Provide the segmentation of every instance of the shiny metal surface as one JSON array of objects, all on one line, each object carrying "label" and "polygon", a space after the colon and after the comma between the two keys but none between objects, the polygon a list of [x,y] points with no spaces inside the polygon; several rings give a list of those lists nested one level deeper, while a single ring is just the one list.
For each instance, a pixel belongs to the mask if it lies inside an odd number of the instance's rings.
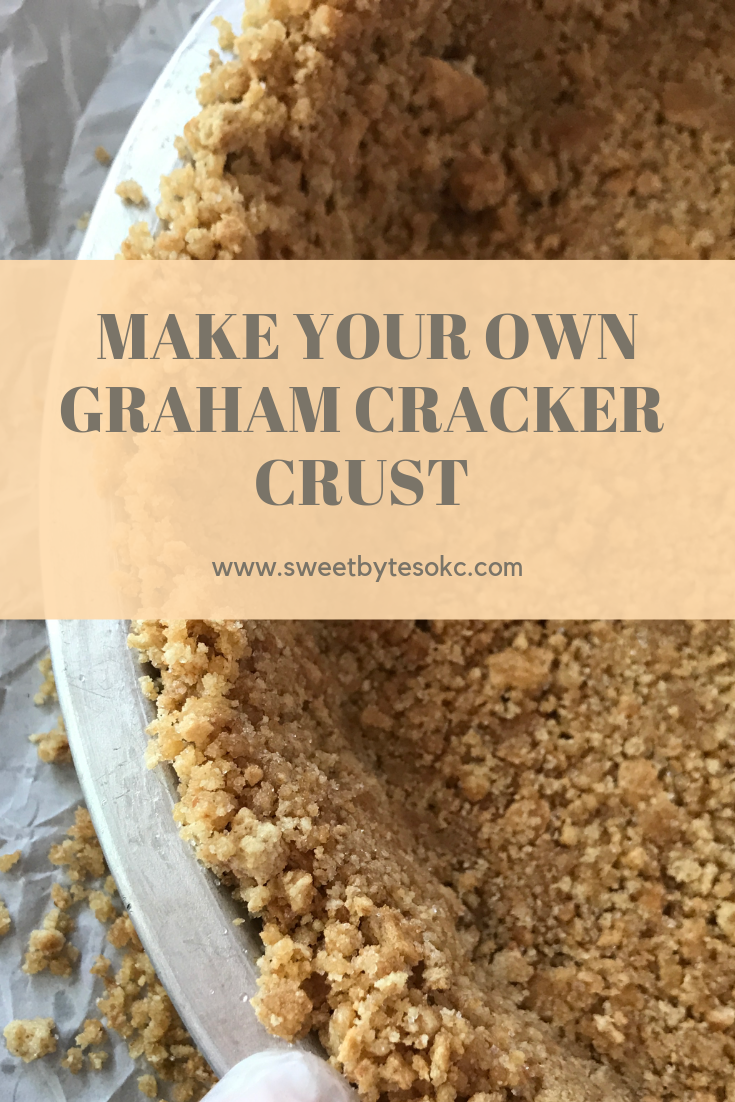
[{"label": "shiny metal surface", "polygon": [[256,1018],[248,999],[256,993],[257,960],[263,950],[253,921],[235,927],[232,920],[243,915],[227,891],[197,862],[193,850],[180,839],[172,814],[176,796],[173,768],[146,769],[143,758],[147,737],[144,730],[154,711],[139,689],[140,665],[126,643],[126,621],[48,621],[48,630],[56,682],[74,761],[88,808],[119,891],[158,974],[200,1050],[220,1076],[242,1058],[266,1049],[291,1047],[268,1034]]}]

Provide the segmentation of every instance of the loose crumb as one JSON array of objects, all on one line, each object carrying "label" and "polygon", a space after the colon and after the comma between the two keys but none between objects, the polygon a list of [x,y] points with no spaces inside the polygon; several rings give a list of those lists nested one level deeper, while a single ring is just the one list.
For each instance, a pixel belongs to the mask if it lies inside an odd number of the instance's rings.
[{"label": "loose crumb", "polygon": [[38,668],[44,678],[43,682],[39,689],[34,696],[34,704],[41,706],[50,700],[57,703],[58,699],[51,658],[47,653],[38,663]]},{"label": "loose crumb", "polygon": [[117,185],[115,192],[126,204],[140,206],[142,207],[148,205],[148,201],[144,193],[140,184],[133,180],[126,180]]},{"label": "loose crumb", "polygon": [[67,911],[71,906],[74,901],[71,892],[58,883],[53,883],[51,889],[51,897],[52,901],[57,908],[62,911]]},{"label": "loose crumb", "polygon": [[106,994],[98,1000],[99,1008],[106,1018],[109,1027],[125,1038],[133,1060],[143,1055],[154,1068],[158,1077],[174,1084],[174,1097],[182,1102],[200,1098],[216,1081],[211,1070],[193,1044],[146,955],[135,937],[133,948],[126,950],[115,976],[105,975]]},{"label": "loose crumb", "polygon": [[12,923],[11,917],[6,905],[2,899],[0,899],[0,937],[4,936],[10,931]]},{"label": "loose crumb", "polygon": [[83,1029],[75,1038],[76,1044],[83,1050],[92,1045],[104,1043],[107,1038],[107,1034],[101,1021],[93,1018],[85,1020]]},{"label": "loose crumb", "polygon": [[38,759],[46,763],[69,763],[72,759],[63,718],[60,714],[57,718],[56,727],[48,732],[29,735],[29,741],[37,746]]},{"label": "loose crumb", "polygon": [[111,155],[104,146],[98,145],[94,151],[94,157],[102,166],[107,167],[111,163],[112,159]]},{"label": "loose crumb", "polygon": [[67,832],[67,838],[61,843],[52,846],[49,852],[49,859],[52,864],[64,867],[69,878],[76,886],[90,879],[100,878],[106,875],[107,867],[88,812],[86,808],[80,806],[75,812],[75,821]]},{"label": "loose crumb", "polygon": [[81,1048],[73,1046],[68,1048],[64,1057],[61,1061],[61,1066],[65,1068],[75,1075],[82,1071],[84,1064],[84,1055]]},{"label": "loose crumb", "polygon": [[122,949],[131,943],[137,951],[142,951],[142,946],[135,931],[132,921],[128,915],[124,914],[116,919],[109,928],[107,935],[108,942],[116,948]]},{"label": "loose crumb", "polygon": [[94,890],[89,892],[88,901],[88,905],[99,922],[104,923],[111,921],[118,917],[118,912],[109,896],[105,891]]},{"label": "loose crumb", "polygon": [[149,1098],[153,1099],[157,1098],[158,1092],[157,1081],[153,1075],[147,1074],[138,1078],[137,1082],[139,1091]]},{"label": "loose crumb", "polygon": [[220,48],[234,51],[229,61],[213,52],[198,89],[200,109],[177,142],[182,164],[162,180],[158,210],[164,227],[154,236],[143,221],[132,228],[122,247],[123,256],[168,259],[482,259],[702,259],[735,257],[731,197],[735,188],[735,95],[732,71],[735,11],[721,0],[663,4],[630,0],[460,0],[422,4],[368,0],[263,0],[247,7],[239,34],[220,23]]},{"label": "loose crumb", "polygon": [[4,1035],[8,1051],[12,1055],[20,1058],[26,1063],[30,1062],[56,1051],[57,1044],[54,1018],[39,1018],[32,1019],[17,1019],[10,1022],[4,1029]]},{"label": "loose crumb", "polygon": [[[124,1038],[132,1059],[145,1058],[161,1080],[172,1083],[171,1102],[197,1102],[218,1080],[193,1044],[141,946],[129,915],[119,915],[110,898],[118,891],[114,879],[110,874],[86,807],[78,807],[64,841],[51,847],[49,860],[64,871],[70,882],[68,887],[56,882],[51,887],[52,910],[46,915],[41,929],[31,933],[23,970],[32,975],[46,970],[68,976],[80,953],[67,940],[74,926],[69,910],[73,905],[86,902],[99,922],[110,925],[106,936],[111,945],[123,952],[115,973],[111,961],[102,954],[96,957],[89,972],[104,981],[105,993],[98,1001],[102,1013],[106,1015],[108,1027]],[[93,1072],[102,1069],[110,1054],[95,1047],[108,1040],[102,1020],[89,1017],[59,1063],[73,1074],[81,1072],[86,1064]],[[151,1074],[145,1078],[156,1081]]]},{"label": "loose crumb", "polygon": [[7,873],[12,868],[13,868],[20,859],[21,855],[21,850],[17,850],[9,854],[0,855],[0,872]]},{"label": "loose crumb", "polygon": [[235,47],[235,35],[231,24],[228,20],[221,16],[215,16],[212,21],[212,25],[218,30],[218,44],[220,49],[225,51],[232,52]]},{"label": "loose crumb", "polygon": [[77,219],[76,224],[76,228],[80,231],[84,232],[88,227],[91,217],[91,211],[86,211]]},{"label": "loose crumb", "polygon": [[53,975],[66,976],[70,975],[80,955],[80,951],[68,941],[68,935],[74,930],[74,924],[69,915],[54,907],[45,915],[41,929],[31,931],[22,969],[26,974],[35,975],[48,969]]}]

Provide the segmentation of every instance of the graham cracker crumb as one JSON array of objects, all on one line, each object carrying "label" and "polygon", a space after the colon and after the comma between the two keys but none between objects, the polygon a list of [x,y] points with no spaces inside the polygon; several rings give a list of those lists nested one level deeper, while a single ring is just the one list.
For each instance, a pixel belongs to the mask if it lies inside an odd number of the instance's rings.
[{"label": "graham cracker crumb", "polygon": [[139,183],[133,180],[126,180],[119,183],[115,189],[116,194],[127,204],[139,206],[143,207],[148,205],[148,201]]},{"label": "graham cracker crumb", "polygon": [[56,1026],[53,1018],[39,1018],[32,1019],[17,1019],[10,1022],[4,1029],[4,1036],[9,1053],[13,1056],[21,1058],[24,1062],[28,1063],[56,1051],[57,1043],[54,1033]]},{"label": "graham cracker crumb", "polygon": [[216,27],[218,31],[218,44],[220,49],[225,51],[232,52],[235,46],[235,35],[231,24],[228,20],[221,16],[215,16],[211,24]]},{"label": "graham cracker crumb", "polygon": [[21,850],[17,850],[8,854],[0,855],[0,872],[7,873],[12,868],[13,868],[20,859],[21,855]]},{"label": "graham cracker crumb", "polygon": [[2,899],[0,899],[0,937],[5,936],[10,931],[12,924],[11,917],[6,905]]},{"label": "graham cracker crumb", "polygon": [[148,1074],[137,1078],[138,1088],[146,1097],[153,1099],[157,1098],[158,1091],[156,1078],[152,1075]]},{"label": "graham cracker crumb", "polygon": [[50,654],[46,654],[38,663],[38,668],[44,679],[42,684],[37,692],[34,696],[34,704],[41,706],[50,700],[57,703],[58,699]]},{"label": "graham cracker crumb", "polygon": [[114,976],[105,976],[106,994],[97,1001],[100,1011],[105,1015],[109,1027],[125,1038],[132,1058],[144,1056],[154,1068],[158,1077],[174,1084],[174,1095],[183,1100],[201,1098],[216,1080],[201,1054],[197,1051],[155,973],[149,959],[142,950],[133,948],[124,954],[120,968]]},{"label": "graham cracker crumb", "polygon": [[51,899],[55,906],[61,911],[67,911],[72,905],[74,901],[71,892],[66,889],[60,884],[54,883],[51,888]]},{"label": "graham cracker crumb", "polygon": [[84,1064],[84,1055],[81,1048],[73,1046],[66,1050],[66,1054],[61,1061],[61,1066],[65,1068],[75,1075],[82,1071]]},{"label": "graham cracker crumb", "polygon": [[95,959],[93,966],[90,970],[91,973],[99,976],[103,976],[107,975],[111,967],[111,963],[109,959],[102,955],[98,955]]},{"label": "graham cracker crumb", "polygon": [[84,1023],[84,1028],[75,1038],[76,1044],[83,1050],[91,1045],[102,1044],[108,1038],[102,1022],[98,1019],[86,1019]]},{"label": "graham cracker crumb", "polygon": [[75,884],[81,884],[90,879],[100,878],[106,874],[107,867],[88,812],[85,807],[79,807],[75,812],[75,821],[67,832],[67,838],[61,843],[52,846],[49,852],[49,859],[53,865],[63,866],[70,880]]},{"label": "graham cracker crumb", "polygon": [[74,930],[74,923],[68,915],[55,907],[44,917],[42,928],[31,931],[22,969],[26,974],[35,975],[48,969],[53,975],[66,976],[70,975],[80,955],[79,950],[68,941],[68,935]]},{"label": "graham cracker crumb", "polygon": [[71,755],[63,717],[58,715],[56,727],[48,732],[29,735],[29,741],[37,746],[38,759],[46,763],[66,763],[71,762]]},{"label": "graham cracker crumb", "polygon": [[104,923],[111,921],[118,917],[118,912],[109,896],[106,892],[98,890],[94,890],[89,893],[88,900],[88,904],[90,908],[99,922]]},{"label": "graham cracker crumb", "polygon": [[112,158],[110,154],[104,146],[98,145],[94,151],[94,157],[102,166],[106,167],[110,165]]},{"label": "graham cracker crumb", "polygon": [[[74,925],[68,910],[75,904],[86,901],[98,921],[109,925],[107,940],[123,952],[114,976],[111,961],[103,955],[97,956],[89,972],[104,981],[105,995],[98,1001],[101,1011],[107,1015],[107,1025],[124,1038],[132,1059],[145,1058],[161,1079],[172,1083],[172,1102],[197,1102],[217,1080],[202,1056],[195,1048],[147,958],[128,914],[119,915],[110,898],[118,891],[110,874],[87,809],[79,806],[64,841],[51,847],[49,860],[64,869],[70,882],[69,888],[55,882],[50,888],[54,908],[46,915],[41,929],[32,932],[23,970],[32,974],[48,969],[55,974],[68,975],[80,953],[67,941]],[[84,1069],[85,1062],[92,1071],[100,1070],[109,1058],[108,1052],[89,1047],[103,1044],[108,1037],[101,1019],[89,1017],[75,1039],[76,1044],[68,1048],[60,1064],[75,1075]],[[14,1027],[35,1023],[10,1023]]]}]

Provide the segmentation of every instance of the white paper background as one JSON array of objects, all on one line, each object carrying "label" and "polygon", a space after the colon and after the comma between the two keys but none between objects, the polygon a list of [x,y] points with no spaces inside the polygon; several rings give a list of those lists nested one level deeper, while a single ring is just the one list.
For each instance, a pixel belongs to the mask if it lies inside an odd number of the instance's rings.
[{"label": "white paper background", "polygon": [[[115,962],[118,955],[105,940],[105,930],[85,905],[71,908],[78,927],[70,939],[83,953],[70,978],[54,977],[47,972],[28,977],[20,969],[30,931],[38,926],[49,907],[51,882],[64,877],[47,859],[49,847],[63,838],[83,797],[72,765],[42,763],[27,736],[54,727],[59,705],[34,706],[33,697],[42,682],[36,664],[46,651],[45,625],[20,621],[0,621],[0,853],[22,850],[21,860],[9,873],[0,874],[0,897],[6,902],[13,924],[10,932],[0,940],[0,1101],[10,1102],[143,1102],[136,1078],[152,1069],[132,1063],[123,1040],[110,1031],[105,1050],[112,1054],[101,1072],[85,1071],[76,1076],[60,1067],[60,1060],[87,1018],[100,1016],[94,1000],[103,992],[102,979],[88,974],[96,956],[102,952]],[[27,1065],[8,1055],[1,1033],[6,1023],[15,1018],[53,1017],[59,1027],[58,1053]]]},{"label": "white paper background", "polygon": [[103,145],[113,157],[146,95],[173,52],[206,5],[205,0],[0,0],[0,258],[75,257],[83,236],[75,227],[79,217],[92,208],[107,171],[93,158],[96,145]]}]

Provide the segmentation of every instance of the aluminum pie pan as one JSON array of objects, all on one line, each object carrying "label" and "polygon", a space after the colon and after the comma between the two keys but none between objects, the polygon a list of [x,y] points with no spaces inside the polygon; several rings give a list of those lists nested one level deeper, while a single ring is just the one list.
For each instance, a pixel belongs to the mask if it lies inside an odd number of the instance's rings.
[{"label": "aluminum pie pan", "polygon": [[47,621],[55,680],[74,762],[90,815],[121,897],[157,973],[193,1039],[218,1076],[249,1055],[271,1049],[323,1052],[310,1037],[294,1046],[269,1034],[257,1019],[249,1000],[257,993],[257,961],[263,951],[256,922],[249,918],[236,927],[233,920],[244,916],[228,890],[198,862],[192,848],[180,838],[172,813],[177,797],[173,767],[145,768],[144,753],[148,738],[145,729],[155,712],[138,685],[141,669],[136,654],[127,647],[128,621],[115,620]]},{"label": "aluminum pie pan", "polygon": [[[160,226],[155,214],[155,206],[158,201],[161,175],[167,174],[180,163],[174,145],[174,138],[183,133],[184,125],[201,110],[196,94],[201,75],[209,69],[210,50],[218,48],[218,31],[211,25],[214,16],[221,16],[231,22],[235,31],[239,28],[245,4],[244,0],[214,0],[199,17],[165,67],[138,113],[111,166],[97,200],[78,255],[79,259],[114,259],[122,244],[134,222],[146,220],[154,231]],[[127,179],[134,179],[140,184],[150,204],[146,209],[126,204],[114,193],[117,186]]]}]

